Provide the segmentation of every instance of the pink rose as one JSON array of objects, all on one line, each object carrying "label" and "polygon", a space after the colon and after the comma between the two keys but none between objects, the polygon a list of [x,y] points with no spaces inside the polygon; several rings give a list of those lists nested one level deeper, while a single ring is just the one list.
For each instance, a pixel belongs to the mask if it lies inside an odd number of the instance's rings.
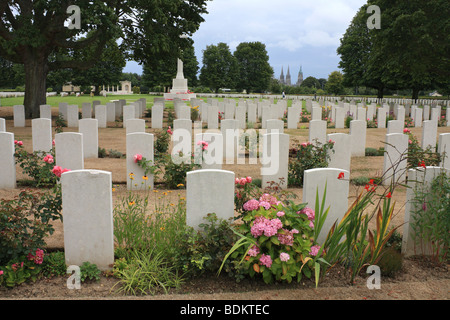
[{"label": "pink rose", "polygon": [[62,167],[58,166],[54,166],[52,170],[52,173],[56,175],[57,177],[61,177],[62,171],[63,170]]},{"label": "pink rose", "polygon": [[142,155],[141,154],[138,154],[134,155],[134,162],[137,163],[137,162],[142,160]]},{"label": "pink rose", "polygon": [[247,178],[246,177],[247,183],[251,183],[252,182],[252,178],[249,176]]},{"label": "pink rose", "polygon": [[239,184],[243,186],[247,183],[247,182],[246,178],[242,178],[239,180]]},{"label": "pink rose", "polygon": [[51,164],[54,162],[54,159],[52,155],[49,154],[45,156],[43,160],[45,162]]}]

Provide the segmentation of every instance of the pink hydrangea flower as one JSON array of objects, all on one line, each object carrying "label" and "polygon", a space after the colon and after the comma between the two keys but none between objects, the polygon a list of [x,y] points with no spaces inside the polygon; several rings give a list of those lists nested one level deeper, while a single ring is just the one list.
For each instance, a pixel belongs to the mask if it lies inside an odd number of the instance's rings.
[{"label": "pink hydrangea flower", "polygon": [[275,205],[279,204],[279,202],[277,198],[266,193],[260,197],[259,201],[262,202],[262,201],[270,203],[271,205]]},{"label": "pink hydrangea flower", "polygon": [[260,201],[259,204],[259,206],[261,206],[265,208],[267,210],[269,210],[271,208],[271,204],[269,202],[265,201]]},{"label": "pink hydrangea flower", "polygon": [[296,213],[303,214],[307,215],[308,219],[308,220],[313,221],[315,218],[315,214],[314,210],[308,207],[306,207],[301,210],[302,211],[300,211]]},{"label": "pink hydrangea flower", "polygon": [[249,256],[256,257],[260,252],[258,247],[254,245],[250,250],[249,248],[248,254]]},{"label": "pink hydrangea flower", "polygon": [[287,253],[284,252],[280,253],[280,260],[284,262],[286,262],[290,259],[290,255]]},{"label": "pink hydrangea flower", "polygon": [[260,258],[259,260],[261,264],[269,268],[270,268],[272,264],[272,260],[270,256],[271,255],[267,255],[263,254]]},{"label": "pink hydrangea flower", "polygon": [[277,237],[281,244],[285,245],[292,246],[294,241],[294,237],[292,232],[288,230],[284,229],[279,233],[278,233]]},{"label": "pink hydrangea flower", "polygon": [[311,251],[308,253],[312,256],[316,256],[318,253],[320,249],[320,246],[319,245],[315,245],[311,247]]},{"label": "pink hydrangea flower", "polygon": [[249,211],[257,210],[258,209],[260,205],[259,206],[259,201],[255,200],[256,199],[252,199],[248,201],[243,205],[244,210]]}]

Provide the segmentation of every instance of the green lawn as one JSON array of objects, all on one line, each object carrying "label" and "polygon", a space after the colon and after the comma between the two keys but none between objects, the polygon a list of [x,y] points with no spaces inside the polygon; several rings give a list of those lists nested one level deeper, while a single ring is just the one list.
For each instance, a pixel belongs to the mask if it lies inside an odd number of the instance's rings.
[{"label": "green lawn", "polygon": [[[101,96],[97,96],[91,97],[88,95],[78,96],[80,97],[72,96],[67,96],[63,97],[59,96],[53,96],[47,97],[47,103],[53,107],[57,107],[60,102],[65,102],[71,105],[78,105],[81,107],[82,103],[86,103],[87,102],[91,103],[96,100],[100,101],[102,105],[114,100],[125,99],[129,103],[133,102],[141,98],[147,98],[147,106],[152,106],[155,96],[142,94],[142,95],[137,94],[135,95],[108,95],[105,97]],[[0,98],[1,106],[5,106],[24,105],[24,97],[12,97],[10,98]]]}]

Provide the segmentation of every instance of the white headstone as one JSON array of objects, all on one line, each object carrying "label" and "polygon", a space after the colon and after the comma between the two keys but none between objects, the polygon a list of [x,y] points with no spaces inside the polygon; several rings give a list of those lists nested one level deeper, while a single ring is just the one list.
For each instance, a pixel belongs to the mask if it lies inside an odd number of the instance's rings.
[{"label": "white headstone", "polygon": [[84,158],[98,158],[98,120],[93,118],[88,118],[79,120],[79,131],[83,136],[83,154]]},{"label": "white headstone", "polygon": [[62,102],[61,101],[58,105],[58,113],[62,118],[63,120],[67,121],[67,109],[68,103]]},{"label": "white headstone", "polygon": [[283,189],[288,188],[288,174],[289,152],[289,134],[273,133],[269,134],[264,134],[262,146],[263,149],[261,162],[262,166],[261,170],[262,182],[262,188],[269,187],[272,181],[278,186]]},{"label": "white headstone", "polygon": [[99,120],[98,121],[98,127],[101,128],[106,128],[107,126],[107,122],[106,105],[96,105],[95,108],[95,119]]},{"label": "white headstone", "polygon": [[330,140],[334,142],[334,146],[332,150],[327,150],[327,154],[330,156],[330,160],[328,162],[328,168],[336,168],[344,170],[350,172],[351,156],[351,152],[349,152],[351,147],[350,143],[351,141],[349,135],[344,133],[335,133],[326,135],[329,142]]},{"label": "white headstone", "polygon": [[[339,223],[344,216],[348,209],[349,182],[350,178],[349,172],[341,169],[331,168],[317,168],[315,169],[305,170],[304,174],[303,195],[303,203],[307,203],[308,208],[315,210],[316,202],[316,195],[318,192],[319,198],[319,206],[321,205],[325,189],[326,186],[325,210],[329,207],[328,215],[317,240],[320,245],[323,244],[330,229],[336,222]],[[343,177],[339,179],[341,173],[343,173]]]},{"label": "white headstone", "polygon": [[145,133],[146,128],[145,121],[144,119],[128,119],[126,122],[126,134],[138,132]]},{"label": "white headstone", "polygon": [[[210,213],[214,213],[220,219],[228,220],[234,218],[234,208],[235,176],[234,172],[222,170],[206,169],[188,172],[186,176],[186,224],[198,230],[200,224],[204,222],[203,218]],[[220,181],[220,183],[210,183],[214,181]]]},{"label": "white headstone", "polygon": [[212,106],[208,106],[208,117],[207,119],[208,129],[218,129],[219,127],[219,119],[218,117],[219,113],[219,109],[217,105],[210,105]]},{"label": "white headstone", "polygon": [[64,132],[62,133],[55,134],[55,152],[56,164],[64,169],[76,170],[80,170],[84,169],[83,135],[81,133],[69,132]]},{"label": "white headstone", "polygon": [[52,119],[51,114],[51,105],[40,105],[40,118],[43,118]]},{"label": "white headstone", "polygon": [[443,133],[439,135],[438,150],[439,154],[441,155],[441,159],[440,166],[446,169],[450,169],[450,133]]},{"label": "white headstone", "polygon": [[349,132],[351,143],[351,155],[357,157],[361,157],[365,156],[366,137],[367,125],[366,121],[360,120],[351,120],[350,123],[350,128]]},{"label": "white headstone", "polygon": [[311,120],[309,123],[309,141],[313,144],[317,143],[316,142],[316,138],[318,143],[322,144],[326,143],[327,127],[327,121],[323,120]]},{"label": "white headstone", "polygon": [[248,103],[247,108],[247,112],[248,122],[253,124],[257,122],[257,104],[253,103]]},{"label": "white headstone", "polygon": [[401,133],[394,133],[392,134],[386,134],[386,140],[384,157],[383,170],[383,185],[389,185],[392,183],[402,183],[406,181],[406,170],[407,164],[406,157],[406,153],[408,149],[408,143],[409,139],[408,135]]},{"label": "white headstone", "polygon": [[112,178],[110,172],[94,170],[77,170],[64,173],[61,176],[62,205],[64,217],[64,245],[65,261],[67,266],[74,265],[80,266],[86,261],[96,265],[101,270],[110,270],[114,261],[113,209],[112,200]]},{"label": "white headstone", "polygon": [[424,122],[423,120],[422,135],[422,139],[421,146],[424,150],[429,147],[431,147],[433,152],[435,151],[437,136],[438,122],[435,120],[425,120]]},{"label": "white headstone", "polygon": [[377,109],[377,127],[380,128],[386,128],[386,119],[387,113],[385,108],[380,107],[380,108]]},{"label": "white headstone", "polygon": [[223,162],[223,138],[221,133],[204,132],[195,135],[195,151],[197,152],[200,148],[197,144],[197,142],[202,141],[208,143],[207,149],[203,151],[202,165],[202,169],[214,169],[221,170]]},{"label": "white headstone", "polygon": [[91,103],[87,102],[88,103],[82,103],[82,119],[87,119],[92,118],[92,108]]},{"label": "white headstone", "polygon": [[4,118],[0,118],[0,132],[6,132],[6,122]]},{"label": "white headstone", "polygon": [[15,127],[25,127],[25,110],[24,105],[14,105],[13,108],[14,126]]},{"label": "white headstone", "polygon": [[[413,227],[413,222],[415,221],[417,213],[421,207],[422,209],[423,203],[417,203],[414,199],[417,192],[426,194],[430,193],[431,182],[440,174],[445,173],[449,179],[450,171],[446,169],[438,167],[425,167],[427,168],[413,169],[408,170],[408,187],[406,191],[405,218],[403,227],[402,248],[402,253],[405,257],[424,254],[424,255],[428,255],[432,254],[431,243],[424,239],[415,239],[415,233]],[[416,246],[415,243],[419,243]]]},{"label": "white headstone", "polygon": [[147,160],[154,161],[154,135],[149,133],[131,133],[126,135],[126,150],[127,180],[127,190],[140,190],[153,189],[154,183],[154,177],[152,173],[147,173],[147,180],[144,178],[145,174],[145,169],[139,166],[135,158],[136,155],[140,155]]},{"label": "white headstone", "polygon": [[163,127],[163,118],[164,106],[161,104],[156,104],[152,106],[151,113],[151,124],[153,129],[162,129]]},{"label": "white headstone", "polygon": [[404,123],[399,120],[389,120],[388,123],[387,134],[398,133],[403,133],[404,125]]},{"label": "white headstone", "polygon": [[335,128],[337,129],[341,129],[345,127],[345,115],[346,113],[344,108],[338,107],[335,111]]},{"label": "white headstone", "polygon": [[130,119],[135,119],[135,105],[124,105],[123,108],[123,128],[126,128],[126,121]]},{"label": "white headstone", "polygon": [[46,153],[52,151],[52,123],[50,119],[46,118],[37,118],[32,120],[32,137],[33,151],[36,151]]},{"label": "white headstone", "polygon": [[16,176],[15,157],[14,134],[9,132],[0,132],[0,169],[0,188],[11,189],[16,188]]},{"label": "white headstone", "polygon": [[67,126],[70,128],[75,128],[78,126],[79,116],[79,110],[77,105],[68,105],[67,108]]},{"label": "white headstone", "polygon": [[283,120],[275,119],[270,119],[266,121],[266,133],[284,133],[284,122]]},{"label": "white headstone", "polygon": [[106,121],[109,122],[113,122],[115,121],[116,111],[116,104],[113,102],[108,102],[106,105]]},{"label": "white headstone", "polygon": [[233,163],[235,158],[237,157],[238,136],[239,136],[238,124],[238,120],[229,119],[225,119],[221,121],[221,132],[223,139],[223,153],[225,160],[226,158],[226,163]]}]

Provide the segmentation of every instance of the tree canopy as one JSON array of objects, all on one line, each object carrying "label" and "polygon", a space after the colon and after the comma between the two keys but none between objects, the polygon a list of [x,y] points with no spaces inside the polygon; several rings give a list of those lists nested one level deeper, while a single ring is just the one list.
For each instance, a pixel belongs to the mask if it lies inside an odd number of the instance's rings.
[{"label": "tree canopy", "polygon": [[159,60],[178,56],[180,51],[189,45],[189,40],[179,36],[184,34],[191,36],[198,28],[203,19],[202,14],[206,13],[206,0],[134,0],[130,1],[108,0],[77,1],[76,5],[79,10],[79,27],[70,28],[65,24],[74,13],[67,10],[74,1],[64,0],[12,0],[0,2],[0,57],[12,62],[25,65],[25,109],[27,117],[39,117],[39,105],[46,103],[46,79],[49,72],[61,69],[85,70],[94,67],[110,41],[117,40],[121,51],[125,57],[147,65],[157,64]]},{"label": "tree canopy", "polygon": [[[450,3],[446,0],[435,0],[423,1],[415,0],[405,1],[371,0],[359,10],[346,32],[341,40],[341,44],[337,51],[341,58],[340,66],[344,73],[344,81],[346,85],[356,86],[361,85],[377,89],[380,99],[385,88],[394,89],[412,89],[412,99],[417,99],[420,90],[448,87],[450,75],[450,21],[447,17],[450,13]],[[368,5],[377,5],[380,9],[380,29],[369,29],[366,24],[370,16],[367,12]]]}]

